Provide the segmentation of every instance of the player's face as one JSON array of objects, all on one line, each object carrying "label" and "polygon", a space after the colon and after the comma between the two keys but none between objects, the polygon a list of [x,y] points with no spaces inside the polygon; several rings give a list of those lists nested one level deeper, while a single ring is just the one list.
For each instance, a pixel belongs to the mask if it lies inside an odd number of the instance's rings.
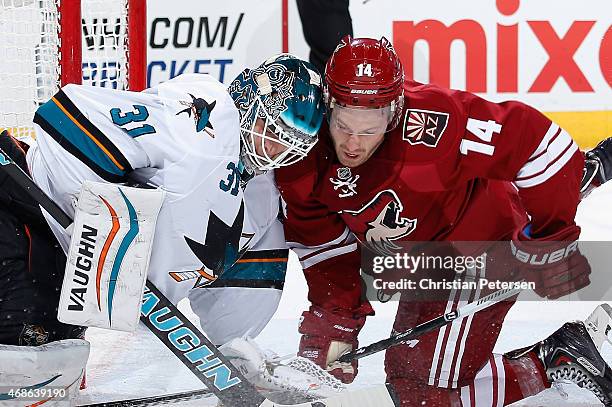
[{"label": "player's face", "polygon": [[[254,149],[258,156],[267,157],[273,160],[288,149],[289,147],[273,140],[278,140],[278,135],[271,131],[270,128],[266,128],[265,137],[258,135],[253,135]],[[265,124],[263,120],[258,118],[253,129],[256,134],[263,134],[263,131]]]},{"label": "player's face", "polygon": [[356,167],[366,162],[372,155],[380,145],[384,139],[384,135],[389,119],[389,112],[384,109],[376,109],[341,107],[337,106],[332,110],[330,124],[330,132],[337,156],[341,164],[350,167]]}]

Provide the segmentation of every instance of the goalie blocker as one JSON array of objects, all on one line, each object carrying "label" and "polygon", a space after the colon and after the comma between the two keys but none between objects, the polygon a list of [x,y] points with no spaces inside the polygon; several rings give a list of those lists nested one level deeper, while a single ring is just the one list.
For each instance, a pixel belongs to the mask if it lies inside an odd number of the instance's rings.
[{"label": "goalie blocker", "polygon": [[104,183],[84,181],[77,206],[58,311],[58,319],[64,323],[128,331],[135,331],[139,320],[140,310],[157,218],[164,198],[164,192],[160,189],[142,189]]}]

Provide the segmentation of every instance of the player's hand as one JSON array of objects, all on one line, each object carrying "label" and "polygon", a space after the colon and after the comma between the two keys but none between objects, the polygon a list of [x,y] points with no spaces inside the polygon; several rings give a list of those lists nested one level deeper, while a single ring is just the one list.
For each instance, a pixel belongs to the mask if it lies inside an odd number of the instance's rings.
[{"label": "player's hand", "polygon": [[571,226],[545,238],[534,239],[528,236],[529,226],[515,231],[511,244],[512,254],[521,266],[521,277],[535,284],[535,290],[538,295],[551,299],[555,299],[571,293],[587,286],[590,282],[589,276],[591,269],[587,259],[580,253],[577,240],[580,232],[579,226]]},{"label": "player's hand", "polygon": [[358,347],[357,335],[365,322],[365,316],[356,317],[347,311],[337,311],[333,312],[312,305],[308,311],[303,312],[299,330],[302,335],[298,355],[312,361],[326,370],[344,383],[351,383],[357,375],[358,367],[356,359],[351,363],[343,363],[336,361],[340,356]]}]

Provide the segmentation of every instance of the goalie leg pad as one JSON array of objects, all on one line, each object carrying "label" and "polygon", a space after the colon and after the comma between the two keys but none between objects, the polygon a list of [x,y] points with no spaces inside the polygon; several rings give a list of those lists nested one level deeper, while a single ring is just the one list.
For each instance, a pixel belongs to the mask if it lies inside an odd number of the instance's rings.
[{"label": "goalie leg pad", "polygon": [[37,405],[44,401],[45,406],[59,405],[63,406],[74,405],[81,380],[83,376],[90,349],[89,342],[79,339],[71,339],[53,342],[39,346],[22,346],[0,345],[0,405]]},{"label": "goalie leg pad", "polygon": [[82,187],[77,206],[58,312],[58,319],[65,323],[134,332],[139,321],[140,309],[155,230],[155,226],[164,196],[163,190],[141,189],[111,184],[86,181]]}]

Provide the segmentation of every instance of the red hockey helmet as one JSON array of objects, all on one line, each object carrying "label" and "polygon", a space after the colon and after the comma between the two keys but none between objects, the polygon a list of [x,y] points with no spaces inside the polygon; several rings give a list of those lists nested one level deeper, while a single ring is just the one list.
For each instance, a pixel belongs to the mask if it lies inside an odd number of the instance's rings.
[{"label": "red hockey helmet", "polygon": [[388,108],[388,124],[386,131],[392,130],[399,123],[403,104],[403,91],[404,75],[402,65],[391,43],[384,36],[379,40],[368,38],[353,38],[347,34],[341,41],[328,61],[326,66],[325,75],[324,96],[328,111],[328,120],[332,120],[332,112],[334,107],[339,105],[343,106],[365,108]]}]

